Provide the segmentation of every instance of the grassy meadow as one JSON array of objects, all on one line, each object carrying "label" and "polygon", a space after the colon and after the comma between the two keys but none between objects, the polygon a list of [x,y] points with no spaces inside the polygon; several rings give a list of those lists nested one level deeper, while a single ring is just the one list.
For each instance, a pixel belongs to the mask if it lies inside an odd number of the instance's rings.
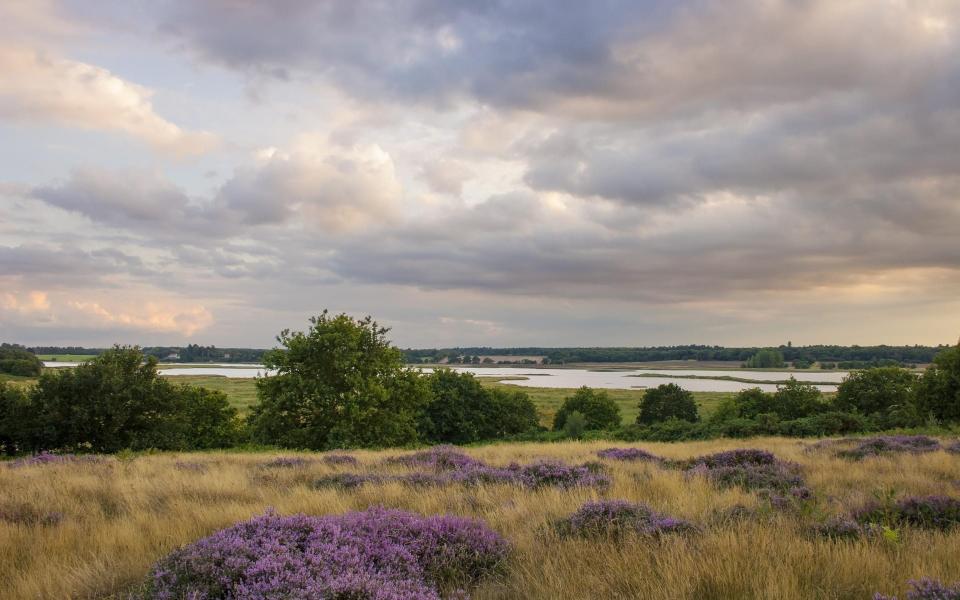
[{"label": "grassy meadow", "polygon": [[[335,514],[380,505],[426,514],[453,514],[479,518],[510,541],[512,552],[501,572],[472,591],[475,599],[695,598],[700,599],[755,598],[799,599],[870,598],[874,592],[903,593],[907,579],[927,576],[950,581],[960,579],[960,531],[941,532],[904,528],[897,540],[870,538],[842,541],[811,536],[808,526],[859,506],[877,494],[957,494],[960,489],[960,456],[941,451],[850,461],[825,452],[804,452],[805,443],[794,439],[768,438],[745,441],[724,440],[667,444],[647,443],[637,446],[667,458],[683,458],[741,447],[762,448],[801,465],[816,498],[802,511],[773,511],[737,521],[719,515],[735,505],[758,506],[758,496],[738,488],[718,489],[705,480],[647,463],[604,462],[613,482],[609,488],[527,489],[508,484],[456,485],[420,488],[393,481],[369,484],[353,490],[310,487],[315,478],[337,472],[381,473],[383,460],[401,451],[354,451],[360,466],[331,467],[316,459],[296,468],[270,469],[263,466],[271,459],[296,453],[174,453],[118,456],[99,463],[50,464],[0,469],[0,510],[63,513],[58,524],[0,522],[0,598],[122,598],[144,579],[152,564],[171,550],[274,507],[278,514]],[[700,532],[656,538],[572,539],[558,537],[550,523],[575,511],[583,502],[601,498],[641,501],[664,513],[695,522]],[[469,455],[495,465],[549,458],[575,463],[597,460],[596,451],[612,445],[604,442],[569,442],[552,444],[499,444],[467,449]],[[298,454],[310,460],[320,455]]]}]

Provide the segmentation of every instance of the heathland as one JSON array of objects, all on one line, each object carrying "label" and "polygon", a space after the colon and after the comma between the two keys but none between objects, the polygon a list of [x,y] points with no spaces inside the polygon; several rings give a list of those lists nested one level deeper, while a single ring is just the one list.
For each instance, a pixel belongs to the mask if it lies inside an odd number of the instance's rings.
[{"label": "heathland", "polygon": [[[781,438],[749,440],[641,445],[643,450],[673,461],[744,447],[769,450],[800,478],[807,491],[787,493],[787,500],[714,476],[704,467],[683,469],[681,462],[599,460],[597,453],[610,443],[499,444],[467,449],[468,456],[496,468],[548,459],[574,464],[600,462],[589,468],[603,478],[570,485],[527,485],[517,482],[425,478],[440,471],[429,470],[419,478],[410,477],[411,467],[388,461],[402,451],[352,451],[348,460],[324,461],[325,453],[197,453],[125,454],[94,460],[39,461],[0,469],[0,594],[5,598],[120,598],[143,587],[153,564],[170,552],[225,527],[272,510],[278,515],[334,515],[381,505],[426,515],[451,514],[479,519],[509,543],[508,555],[470,590],[474,599],[696,598],[701,599],[752,598],[870,598],[874,592],[903,593],[907,580],[928,577],[950,581],[960,578],[960,529],[905,522],[859,527],[844,517],[879,499],[892,505],[908,496],[956,495],[960,484],[960,455],[938,450],[841,457],[832,446]],[[589,535],[565,535],[557,523],[588,502],[608,499],[640,503],[674,520],[658,534],[611,529]]]}]

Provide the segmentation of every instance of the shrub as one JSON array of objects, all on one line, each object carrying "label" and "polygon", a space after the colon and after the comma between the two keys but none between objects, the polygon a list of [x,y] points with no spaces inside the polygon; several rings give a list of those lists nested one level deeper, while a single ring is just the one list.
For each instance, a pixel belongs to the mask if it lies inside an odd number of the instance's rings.
[{"label": "shrub", "polygon": [[822,523],[813,525],[811,529],[814,534],[818,536],[838,540],[859,538],[863,535],[864,531],[860,524],[854,520],[840,516],[836,516]]},{"label": "shrub", "polygon": [[351,473],[336,473],[322,476],[314,480],[311,485],[315,489],[319,489],[334,488],[346,490],[352,490],[367,484],[374,484],[383,482],[383,478],[379,476]]},{"label": "shrub", "polygon": [[699,430],[696,424],[689,421],[676,418],[670,418],[670,419],[647,426],[643,433],[642,439],[652,441],[669,442],[696,438],[701,430]]},{"label": "shrub", "polygon": [[783,420],[790,420],[808,417],[826,411],[829,407],[823,400],[821,392],[815,386],[797,381],[792,376],[785,384],[779,385],[777,391],[773,396],[775,411]]},{"label": "shrub", "polygon": [[30,431],[20,440],[21,450],[91,450],[95,452],[115,452],[125,449],[140,450],[152,448],[167,450],[201,449],[232,446],[237,443],[240,430],[236,412],[223,393],[189,386],[176,386],[158,376],[156,358],[145,357],[139,348],[115,347],[72,369],[46,370],[30,393],[24,410],[29,410]]},{"label": "shrub", "polygon": [[867,457],[898,453],[909,453],[916,454],[936,451],[941,446],[937,440],[923,435],[910,436],[904,435],[896,436],[881,436],[863,439],[854,449],[838,451],[837,456],[859,460]]},{"label": "shrub", "polygon": [[960,499],[939,495],[920,497],[908,497],[892,503],[871,502],[855,512],[853,516],[860,523],[880,524],[895,527],[907,525],[930,529],[946,530],[960,524]]},{"label": "shrub", "polygon": [[469,467],[484,466],[482,462],[469,456],[454,446],[446,445],[440,445],[408,455],[404,455],[387,459],[387,464],[397,464],[411,467],[428,468],[438,472],[443,471],[459,470]]},{"label": "shrub", "polygon": [[719,487],[729,487],[738,486],[749,491],[765,491],[772,503],[784,505],[809,498],[809,491],[805,488],[800,466],[794,463],[779,460],[770,452],[754,449],[737,449],[675,462],[675,466],[685,469],[690,475],[702,475]]},{"label": "shrub", "polygon": [[950,453],[960,454],[960,440],[958,440],[946,447],[945,450]]},{"label": "shrub", "polygon": [[593,390],[585,385],[577,390],[573,396],[566,398],[560,409],[556,413],[553,426],[555,430],[562,430],[569,415],[575,411],[580,412],[586,418],[586,429],[590,430],[611,429],[619,426],[621,422],[620,409],[604,390]]},{"label": "shrub", "polygon": [[332,466],[341,466],[345,465],[350,466],[355,466],[359,464],[359,461],[353,456],[342,454],[327,454],[320,459],[326,464]]},{"label": "shrub", "polygon": [[277,457],[263,464],[261,467],[273,469],[278,469],[299,468],[308,465],[311,461],[305,457],[293,456],[295,457],[280,456],[282,457]]},{"label": "shrub", "polygon": [[0,521],[14,525],[37,526],[54,526],[60,524],[64,518],[64,513],[57,511],[46,511],[24,504],[10,506],[0,507]]},{"label": "shrub", "polygon": [[460,593],[494,571],[505,561],[509,548],[506,541],[479,521],[450,516],[425,517],[400,511],[376,508],[344,515],[317,517],[298,515],[284,518],[268,514],[235,525],[176,551],[156,564],[145,587],[147,599],[176,598],[358,598],[377,600],[440,599],[441,592],[460,587]]},{"label": "shrub", "polygon": [[677,419],[691,422],[695,422],[699,420],[696,403],[692,393],[673,383],[659,385],[655,388],[646,391],[640,404],[640,410],[636,422],[640,424],[651,424],[666,421],[670,419]]},{"label": "shrub", "polygon": [[778,350],[770,348],[760,350],[746,361],[745,366],[749,368],[784,368],[786,365],[782,352]]},{"label": "shrub", "polygon": [[779,432],[784,435],[800,437],[834,435],[861,432],[867,430],[867,421],[861,416],[856,414],[836,411],[830,411],[815,415],[780,423]]},{"label": "shrub", "polygon": [[610,478],[604,474],[595,472],[587,466],[571,466],[560,461],[546,460],[541,460],[525,465],[509,465],[508,470],[514,473],[514,477],[517,482],[525,487],[532,488],[548,487],[548,486],[565,488],[580,487],[597,487],[604,488],[610,485]]},{"label": "shrub", "polygon": [[622,461],[643,461],[660,462],[662,459],[650,453],[638,448],[609,448],[598,451],[597,454],[600,458]]},{"label": "shrub", "polygon": [[586,429],[586,418],[580,411],[574,411],[568,415],[563,426],[563,430],[564,436],[570,439],[580,439]]},{"label": "shrub", "polygon": [[508,390],[499,388],[491,389],[485,389],[489,396],[490,414],[488,421],[488,429],[484,433],[486,439],[500,439],[537,429],[539,425],[539,418],[536,406],[525,391],[519,390]]},{"label": "shrub", "polygon": [[[936,580],[925,578],[918,581],[912,580],[908,582],[909,589],[906,596],[906,600],[960,600],[960,581],[948,586]],[[874,595],[873,600],[897,600],[897,596],[885,596],[878,593]]]},{"label": "shrub", "polygon": [[854,372],[847,376],[839,386],[833,403],[839,410],[849,412],[856,411],[865,415],[880,415],[885,417],[891,414],[891,411],[902,410],[912,404],[917,377],[911,371],[897,367],[879,367]]},{"label": "shrub", "polygon": [[94,455],[54,454],[52,453],[42,452],[38,454],[17,459],[8,463],[8,468],[19,468],[43,465],[72,463],[95,464],[102,464],[106,462],[106,458]]},{"label": "shrub", "polygon": [[40,375],[44,364],[38,359],[36,355],[21,346],[5,343],[0,344],[0,373],[17,376],[28,377],[36,377]]},{"label": "shrub", "polygon": [[917,385],[916,394],[916,401],[918,408],[922,415],[929,415],[941,422],[960,422],[960,345],[941,352],[934,358],[934,362],[922,375]]},{"label": "shrub", "polygon": [[608,537],[618,537],[628,534],[655,536],[667,534],[695,531],[696,527],[691,522],[659,514],[644,504],[636,504],[621,500],[602,500],[584,503],[576,512],[556,524],[557,531],[561,536]]}]

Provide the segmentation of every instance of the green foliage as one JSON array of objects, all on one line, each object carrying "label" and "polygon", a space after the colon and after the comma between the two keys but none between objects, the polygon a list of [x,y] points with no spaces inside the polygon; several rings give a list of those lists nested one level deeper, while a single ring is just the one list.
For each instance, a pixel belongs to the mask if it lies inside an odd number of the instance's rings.
[{"label": "green foliage", "polygon": [[556,430],[562,430],[569,415],[575,411],[579,412],[586,418],[586,429],[590,430],[609,429],[618,427],[621,421],[620,410],[616,403],[612,400],[607,392],[603,390],[594,390],[584,385],[576,391],[573,396],[566,398],[563,404],[555,415],[553,427]]},{"label": "green foliage", "polygon": [[489,389],[491,409],[494,417],[490,420],[492,426],[490,430],[490,437],[496,439],[536,429],[540,426],[536,406],[526,392],[521,390]]},{"label": "green foliage", "polygon": [[918,379],[916,375],[905,369],[897,367],[880,367],[853,372],[839,385],[837,394],[833,401],[834,406],[839,410],[848,412],[855,411],[868,416],[873,416],[882,423],[889,425],[916,425],[919,418],[913,402]]},{"label": "green foliage", "polygon": [[333,316],[326,311],[311,320],[307,332],[282,331],[277,339],[281,346],[264,355],[265,366],[276,371],[275,375],[257,380],[258,402],[251,410],[249,421],[255,441],[283,446],[318,450],[339,447],[380,447],[408,445],[418,441],[417,423],[419,415],[430,399],[429,386],[422,376],[403,367],[402,354],[389,343],[385,337],[388,329],[380,327],[372,318],[354,319],[345,314]]},{"label": "green foliage", "polygon": [[651,424],[674,419],[678,419],[691,422],[695,422],[699,420],[696,402],[692,393],[673,383],[659,385],[655,388],[647,390],[640,404],[640,412],[637,418],[637,424]]},{"label": "green foliage", "polygon": [[943,351],[934,358],[934,362],[923,374],[919,381],[916,391],[916,401],[917,407],[921,414],[931,416],[940,422],[947,423],[960,422],[960,345]]},{"label": "green foliage", "polygon": [[782,368],[786,366],[783,354],[780,350],[770,348],[760,350],[746,361],[745,366],[749,368]]},{"label": "green foliage", "polygon": [[774,412],[784,420],[804,418],[827,410],[828,406],[823,400],[822,394],[815,386],[797,381],[792,376],[786,383],[778,386],[777,392],[773,394]]},{"label": "green foliage", "polygon": [[30,413],[27,403],[27,394],[23,389],[0,380],[0,452],[7,454],[14,454],[18,449],[18,444],[24,434]]},{"label": "green foliage", "polygon": [[563,426],[564,437],[571,439],[581,439],[586,429],[587,423],[586,418],[580,411],[572,411],[567,417]]},{"label": "green foliage", "polygon": [[240,426],[235,411],[222,393],[186,386],[175,386],[158,376],[155,359],[146,359],[139,348],[114,347],[90,361],[70,369],[47,370],[41,376],[36,385],[19,398],[13,397],[13,410],[7,413],[8,435],[17,451],[57,450],[115,452],[124,449],[140,450],[149,448],[181,450],[232,446],[240,441]]},{"label": "green foliage", "polygon": [[21,346],[5,343],[0,344],[0,373],[11,375],[26,377],[35,377],[40,375],[43,367],[42,361],[34,354]]}]

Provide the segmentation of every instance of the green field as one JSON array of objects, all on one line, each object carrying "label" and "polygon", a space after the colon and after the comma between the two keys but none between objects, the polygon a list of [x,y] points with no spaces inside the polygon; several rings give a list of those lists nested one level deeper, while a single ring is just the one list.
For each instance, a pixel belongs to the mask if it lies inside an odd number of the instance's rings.
[{"label": "green field", "polygon": [[256,400],[255,378],[230,378],[223,376],[189,375],[166,376],[165,378],[172,382],[192,385],[220,391],[226,394],[231,404],[243,414],[247,413]]}]

